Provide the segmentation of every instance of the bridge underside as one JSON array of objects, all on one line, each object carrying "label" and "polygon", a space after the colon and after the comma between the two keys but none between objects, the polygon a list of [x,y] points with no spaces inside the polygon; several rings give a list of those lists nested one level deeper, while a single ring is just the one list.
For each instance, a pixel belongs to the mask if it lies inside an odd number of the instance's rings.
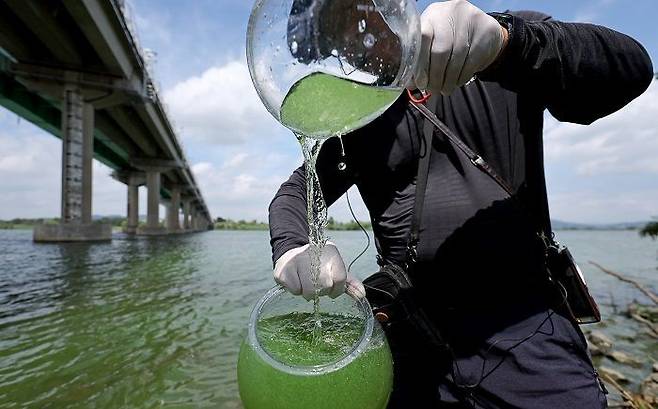
[{"label": "bridge underside", "polygon": [[[209,228],[212,220],[180,144],[146,70],[145,63],[121,9],[122,2],[111,0],[78,0],[45,2],[37,0],[6,0],[0,3],[0,105],[62,140],[62,225],[58,227],[41,227],[35,231],[35,241],[68,241],[110,239],[107,227],[99,228],[92,223],[91,183],[92,159],[95,158],[114,170],[113,177],[127,185],[128,209],[127,233],[160,234]],[[138,229],[138,187],[144,183],[148,188],[147,225]],[[167,205],[166,226],[160,227],[159,203]],[[181,209],[184,213],[182,227],[179,222]]]}]

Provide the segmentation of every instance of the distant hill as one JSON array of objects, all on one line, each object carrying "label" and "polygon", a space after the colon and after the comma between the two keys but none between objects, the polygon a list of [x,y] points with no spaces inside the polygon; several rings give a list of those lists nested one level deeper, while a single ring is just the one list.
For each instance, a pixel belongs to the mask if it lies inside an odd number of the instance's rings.
[{"label": "distant hill", "polygon": [[[124,219],[127,217],[124,215],[93,215],[92,220],[114,219]],[[144,214],[140,214],[139,216],[139,220],[142,221],[146,221],[148,215]],[[162,212],[160,212],[160,218],[162,219],[163,217]]]},{"label": "distant hill", "polygon": [[638,230],[647,225],[648,221],[634,222],[627,222],[604,224],[590,224],[567,222],[559,220],[552,220],[551,223],[554,230]]}]

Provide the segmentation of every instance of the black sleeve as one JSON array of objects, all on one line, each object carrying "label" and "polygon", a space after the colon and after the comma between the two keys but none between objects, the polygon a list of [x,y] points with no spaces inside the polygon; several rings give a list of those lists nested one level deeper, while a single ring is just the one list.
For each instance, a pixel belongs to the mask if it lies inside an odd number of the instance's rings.
[{"label": "black sleeve", "polygon": [[[282,184],[269,206],[269,223],[273,260],[274,262],[287,251],[293,248],[308,244],[307,202],[306,197],[306,176],[305,167],[301,166],[295,170],[289,179]],[[340,146],[337,138],[328,139],[321,149],[316,166],[325,201],[328,207],[344,194],[353,185],[353,177],[349,171],[338,171]]]},{"label": "black sleeve", "polygon": [[504,87],[521,94],[529,94],[550,111],[557,120],[582,124],[589,124],[616,111],[646,90],[653,77],[652,63],[645,49],[636,41],[630,37],[607,28],[590,24],[568,23],[553,21],[528,21],[513,15],[509,42],[498,63],[483,72],[480,78],[499,82]]}]

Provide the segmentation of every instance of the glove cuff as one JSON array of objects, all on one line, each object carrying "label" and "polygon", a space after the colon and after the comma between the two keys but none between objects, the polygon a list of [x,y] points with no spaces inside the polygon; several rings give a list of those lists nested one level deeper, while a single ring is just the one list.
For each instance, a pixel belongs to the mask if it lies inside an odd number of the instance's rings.
[{"label": "glove cuff", "polygon": [[489,15],[498,21],[500,25],[508,31],[508,41],[506,46],[493,64],[479,74],[482,79],[491,79],[496,80],[508,70],[508,67],[513,67],[516,61],[522,54],[525,41],[525,21],[519,17],[504,13],[489,13]]}]

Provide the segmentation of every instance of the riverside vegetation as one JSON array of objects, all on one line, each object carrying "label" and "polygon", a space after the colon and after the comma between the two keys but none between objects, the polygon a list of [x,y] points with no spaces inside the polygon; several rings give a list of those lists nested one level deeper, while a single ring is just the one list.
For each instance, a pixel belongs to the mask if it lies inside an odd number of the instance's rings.
[{"label": "riverside vegetation", "polygon": [[[658,221],[648,223],[642,227],[638,223],[613,225],[575,225],[567,224],[563,227],[557,221],[555,229],[562,231],[567,230],[580,231],[587,230],[604,231],[637,230],[642,237],[647,237],[658,239]],[[252,219],[252,220],[241,219],[239,220],[218,217],[213,225],[216,230],[269,230],[268,223]],[[60,218],[15,218],[10,220],[0,220],[0,230],[15,230],[30,229],[39,224],[54,224],[59,223]],[[367,230],[371,230],[371,223],[368,221],[361,221],[357,222],[353,221],[343,222],[337,221],[332,217],[328,217],[326,229],[334,231],[355,231],[360,230],[359,223]],[[125,217],[117,216],[94,216],[94,222],[101,223],[108,223],[117,228],[126,226],[126,221]]]},{"label": "riverside vegetation", "polygon": [[[658,363],[655,358],[658,351],[658,295],[646,285],[622,274],[608,269],[590,260],[590,263],[606,274],[635,287],[649,301],[642,303],[635,301],[621,308],[613,302],[611,315],[595,326],[584,330],[587,338],[590,353],[603,381],[607,384],[612,393],[609,397],[609,408],[651,409],[658,407]],[[639,385],[624,374],[636,371],[646,371],[648,365],[651,372]],[[620,320],[626,322],[627,328],[634,328],[634,333],[619,333],[614,330]],[[625,342],[635,344],[633,353],[626,352],[619,348],[619,344]],[[605,330],[615,335],[611,336],[606,335]],[[633,355],[643,351],[645,355]]]},{"label": "riverside vegetation", "polygon": [[658,221],[654,221],[656,222],[651,222],[647,224],[644,228],[640,230],[640,235],[642,236],[646,236],[650,237],[654,239],[658,238]]},{"label": "riverside vegetation", "polygon": [[[255,220],[245,221],[247,220],[240,220],[236,221],[231,219],[217,218],[214,226],[216,230],[269,230],[269,224]],[[359,223],[366,229],[371,229],[371,223],[369,222],[361,221],[358,223],[354,221],[346,222],[339,222],[330,216],[327,221],[326,229],[336,231],[353,231],[360,230]]]}]

